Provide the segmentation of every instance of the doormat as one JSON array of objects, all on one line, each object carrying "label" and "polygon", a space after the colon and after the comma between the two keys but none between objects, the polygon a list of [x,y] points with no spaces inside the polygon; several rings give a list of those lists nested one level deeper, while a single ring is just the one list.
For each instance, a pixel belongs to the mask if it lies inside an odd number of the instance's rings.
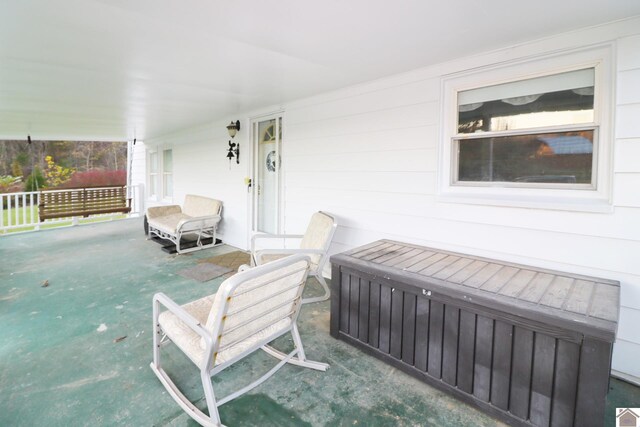
[{"label": "doormat", "polygon": [[236,273],[240,266],[244,264],[250,265],[250,254],[245,252],[239,251],[235,251],[209,258],[203,259],[198,262],[203,263],[208,263],[217,265],[228,268],[234,273],[228,274],[227,278],[228,277]]},{"label": "doormat", "polygon": [[181,270],[176,273],[183,277],[189,278],[201,282],[205,282],[213,279],[233,271],[230,268],[214,264],[208,263],[199,263],[201,264]]}]

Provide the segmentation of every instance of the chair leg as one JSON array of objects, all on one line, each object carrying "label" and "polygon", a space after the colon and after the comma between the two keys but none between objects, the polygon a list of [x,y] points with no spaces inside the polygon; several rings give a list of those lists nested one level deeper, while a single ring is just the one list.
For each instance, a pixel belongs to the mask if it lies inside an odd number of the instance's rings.
[{"label": "chair leg", "polygon": [[302,300],[302,304],[306,304],[328,300],[330,296],[330,291],[328,286],[320,270],[312,274],[318,281],[324,289],[324,293],[322,296],[310,298],[305,298]]},{"label": "chair leg", "polygon": [[178,233],[177,236],[176,243],[175,241],[176,249],[176,250],[178,254],[181,254],[185,251],[181,250],[180,244],[182,235],[182,233]]},{"label": "chair leg", "polygon": [[154,301],[152,309],[153,314],[153,364],[159,369],[161,369],[160,354],[160,336],[161,332],[160,327],[158,322],[159,310],[159,303],[156,301]]},{"label": "chair leg", "polygon": [[[149,365],[153,371],[165,388],[169,394],[180,407],[193,419],[203,426],[210,427],[222,427],[213,391],[210,377],[203,378],[203,385],[208,407],[210,412],[210,416],[208,416],[191,403],[188,399],[178,388],[173,382],[162,368],[158,367],[153,362]],[[213,402],[213,411],[209,402],[212,398]],[[207,380],[208,381],[210,392],[207,388]]]},{"label": "chair leg", "polygon": [[201,377],[206,400],[210,418],[214,425],[221,425],[220,418],[218,410],[218,404],[217,404],[212,384],[212,380],[209,373],[203,370],[201,373]]}]

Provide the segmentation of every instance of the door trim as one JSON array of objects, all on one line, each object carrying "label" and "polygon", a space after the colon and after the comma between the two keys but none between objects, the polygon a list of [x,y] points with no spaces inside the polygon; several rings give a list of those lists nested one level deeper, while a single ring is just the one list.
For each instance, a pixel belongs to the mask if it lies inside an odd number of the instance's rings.
[{"label": "door trim", "polygon": [[250,120],[250,136],[251,152],[250,177],[252,184],[249,194],[248,226],[249,230],[248,239],[248,243],[250,247],[251,236],[256,233],[258,218],[258,208],[256,188],[257,188],[257,175],[258,167],[257,163],[259,155],[258,151],[258,123],[275,119],[276,123],[276,127],[275,131],[277,137],[281,132],[282,136],[280,144],[276,144],[277,157],[280,159],[276,180],[278,198],[277,203],[278,212],[277,219],[277,233],[282,233],[284,228],[283,212],[284,206],[284,180],[283,178],[285,169],[283,159],[285,134],[284,129],[280,132],[280,126],[285,124],[284,109],[273,113],[251,117]]}]

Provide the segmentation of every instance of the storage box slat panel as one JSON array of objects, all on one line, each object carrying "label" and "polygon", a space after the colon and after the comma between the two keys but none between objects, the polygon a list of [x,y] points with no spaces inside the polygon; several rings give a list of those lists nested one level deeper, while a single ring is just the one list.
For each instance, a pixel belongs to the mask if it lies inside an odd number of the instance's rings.
[{"label": "storage box slat panel", "polygon": [[493,344],[493,320],[484,316],[478,315],[476,321],[474,372],[473,394],[479,399],[486,402],[490,400],[491,382],[491,376]]},{"label": "storage box slat panel", "polygon": [[341,307],[339,319],[340,319],[340,330],[344,332],[349,333],[349,319],[351,311],[349,310],[350,296],[350,286],[351,276],[346,274],[341,277],[342,284],[339,291],[343,294],[340,300]]},{"label": "storage box slat panel", "polygon": [[429,328],[428,353],[428,373],[435,378],[441,378],[442,354],[443,329],[444,325],[444,304],[436,301],[431,301]]},{"label": "storage box slat panel", "polygon": [[458,366],[457,387],[463,391],[470,394],[473,390],[475,347],[476,321],[476,315],[463,309],[460,314],[459,348],[458,359]]},{"label": "storage box slat panel", "polygon": [[561,308],[571,289],[575,280],[569,277],[556,276],[553,281],[551,286],[547,290],[538,303],[555,308]]},{"label": "storage box slat panel", "polygon": [[462,283],[467,286],[477,288],[481,286],[502,268],[502,265],[492,263],[486,265],[481,269]]},{"label": "storage box slat panel", "polygon": [[415,343],[415,334],[416,312],[416,302],[417,296],[407,292],[404,294],[403,315],[402,338],[402,360],[409,365],[414,365]]},{"label": "storage box slat panel", "polygon": [[399,269],[405,269],[410,267],[436,254],[432,251],[424,250],[421,253],[393,265],[394,268]]},{"label": "storage box slat panel", "polygon": [[[600,340],[587,338],[586,336],[581,348],[580,361],[580,367],[578,377],[577,399],[574,423],[575,426],[594,425],[594,421],[600,421],[604,419],[605,406],[600,402],[601,396],[605,396],[608,387],[609,369],[602,369],[611,365],[611,347],[609,343]],[[599,425],[603,425],[601,421]]]},{"label": "storage box slat panel", "polygon": [[555,277],[554,275],[545,273],[538,273],[519,295],[517,295],[519,299],[526,301],[537,303],[547,290],[549,286],[552,282]]},{"label": "storage box slat panel", "polygon": [[491,402],[497,407],[506,411],[509,409],[509,395],[511,375],[511,364],[513,333],[513,325],[507,323],[496,319],[494,331],[494,340],[492,374],[491,387]]},{"label": "storage box slat panel", "polygon": [[533,332],[520,327],[515,327],[514,333],[513,354],[513,367],[511,381],[510,406],[510,412],[522,419],[528,419],[529,407],[531,378],[533,354]]},{"label": "storage box slat panel", "polygon": [[396,267],[408,261],[416,258],[416,256],[420,255],[425,252],[420,249],[415,249],[407,248],[412,249],[403,254],[391,259],[384,262],[383,265],[392,266]]},{"label": "storage box slat panel", "polygon": [[397,359],[401,359],[402,355],[402,339],[403,315],[404,293],[396,289],[392,289],[391,296],[392,301],[391,304],[391,318],[390,341],[390,354]]},{"label": "storage box slat panel", "polygon": [[571,290],[563,308],[568,311],[569,311],[581,314],[585,314],[588,312],[594,291],[594,287],[595,283],[591,281],[580,280],[576,280]]},{"label": "storage box slat panel", "polygon": [[442,380],[451,385],[456,386],[457,372],[458,342],[459,328],[459,320],[460,310],[454,306],[448,305],[445,308],[443,348]]},{"label": "storage box slat panel", "polygon": [[382,241],[377,241],[354,249],[346,253],[347,254],[355,258],[359,258],[362,256],[375,251],[382,247],[390,246],[392,244]]},{"label": "storage box slat panel", "polygon": [[522,269],[513,276],[509,282],[504,285],[499,291],[500,294],[511,297],[515,297],[520,294],[525,287],[531,282],[536,275],[536,272],[530,270]]},{"label": "storage box slat panel", "polygon": [[447,267],[451,265],[460,259],[460,257],[450,255],[442,259],[419,271],[419,274],[426,276],[432,276],[436,274]]},{"label": "storage box slat panel", "polygon": [[617,311],[611,309],[611,307],[617,307],[621,304],[619,300],[620,296],[618,287],[603,284],[599,284],[595,292],[592,305],[589,314],[591,316],[617,322]]},{"label": "storage box slat panel", "polygon": [[554,385],[552,412],[552,419],[551,424],[557,426],[568,425],[572,425],[575,408],[575,402],[580,352],[580,348],[577,344],[564,341],[558,340],[557,344],[556,375]]},{"label": "storage box slat panel", "polygon": [[443,259],[448,255],[440,253],[433,253],[432,255],[406,268],[407,271],[414,272],[418,272]]},{"label": "storage box slat panel", "polygon": [[497,273],[492,276],[483,284],[482,283],[481,289],[491,292],[497,292],[516,274],[520,271],[520,269],[512,267],[507,266],[500,269]]},{"label": "storage box slat panel", "polygon": [[444,268],[433,275],[433,277],[440,279],[446,279],[464,268],[473,262],[473,260],[466,258],[460,258],[452,264]]},{"label": "storage box slat panel", "polygon": [[370,282],[365,279],[360,279],[359,312],[358,324],[359,326],[358,333],[358,337],[361,341],[365,342],[369,342],[369,324],[370,294]]},{"label": "storage box slat panel", "polygon": [[548,426],[550,421],[551,405],[551,400],[553,385],[553,379],[555,360],[555,355],[556,339],[541,333],[535,333],[534,340],[534,348],[533,367],[531,387],[530,416],[532,423],[538,426]]},{"label": "storage box slat panel", "polygon": [[390,245],[388,246],[382,247],[377,250],[370,253],[366,255],[359,257],[363,260],[367,261],[372,260],[383,257],[384,256],[390,253],[392,253],[396,250],[401,248],[401,246],[399,245]]},{"label": "storage box slat panel", "polygon": [[380,310],[379,333],[379,349],[385,353],[390,353],[390,342],[391,322],[392,296],[391,287],[383,285],[380,286]]},{"label": "storage box slat panel", "polygon": [[427,359],[429,336],[430,303],[430,300],[423,298],[417,298],[416,307],[416,341],[414,345],[414,366],[421,371],[426,372],[427,370]]},{"label": "storage box slat panel", "polygon": [[377,348],[379,347],[379,335],[380,313],[380,291],[381,287],[379,283],[371,282],[370,289],[370,302],[371,304],[369,310],[370,314],[369,321],[369,343],[372,347]]},{"label": "storage box slat panel", "polygon": [[348,330],[351,336],[359,337],[358,326],[359,328],[359,310],[360,306],[359,302],[360,284],[360,279],[356,276],[350,275],[349,298],[349,325]]},{"label": "storage box slat panel", "polygon": [[402,247],[399,248],[399,249],[388,253],[376,259],[376,262],[383,265],[389,265],[386,263],[392,262],[397,258],[408,252],[412,250],[412,248]]},{"label": "storage box slat panel", "polygon": [[447,279],[450,282],[459,284],[465,281],[487,265],[487,262],[475,260],[470,264],[462,270]]}]

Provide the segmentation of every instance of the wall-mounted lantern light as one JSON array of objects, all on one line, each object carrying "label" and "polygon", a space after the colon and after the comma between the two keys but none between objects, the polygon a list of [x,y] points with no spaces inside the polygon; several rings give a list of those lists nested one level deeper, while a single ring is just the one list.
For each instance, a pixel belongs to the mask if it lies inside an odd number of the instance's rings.
[{"label": "wall-mounted lantern light", "polygon": [[[239,143],[233,143],[230,139],[229,144],[228,153],[226,157],[231,161],[235,156],[236,160],[236,163],[239,164]],[[227,127],[228,132],[230,137],[233,139],[237,133],[240,129],[240,122],[239,120],[235,122],[232,121]]]}]

